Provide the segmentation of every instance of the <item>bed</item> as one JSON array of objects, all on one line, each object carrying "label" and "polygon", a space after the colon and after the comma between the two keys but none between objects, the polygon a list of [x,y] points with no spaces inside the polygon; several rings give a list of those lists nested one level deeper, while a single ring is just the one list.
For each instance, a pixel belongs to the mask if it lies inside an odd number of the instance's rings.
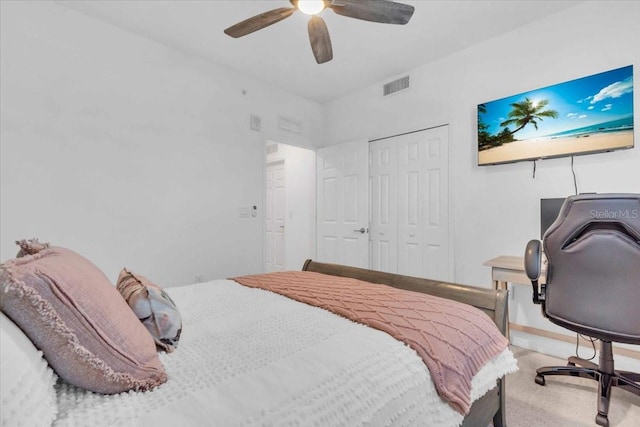
[{"label": "bed", "polygon": [[[264,279],[278,287],[281,279],[276,272],[163,289],[181,313],[181,335],[174,351],[158,351],[159,364],[147,369],[156,384],[144,383],[124,392],[93,392],[62,378],[84,370],[85,356],[71,364],[70,373],[52,366],[62,347],[56,347],[56,353],[33,345],[39,338],[21,332],[29,327],[16,311],[11,310],[14,288],[7,285],[13,266],[7,266],[2,273],[2,425],[107,426],[179,425],[184,426],[275,426],[283,425],[354,426],[358,425],[381,426],[425,425],[434,426],[505,426],[504,375],[517,370],[516,361],[507,347],[494,354],[474,373],[470,387],[469,406],[464,410],[443,398],[436,381],[420,352],[386,332],[337,315],[325,306],[316,307],[253,281]],[[338,283],[342,280],[352,280],[377,289],[389,288],[407,295],[429,295],[474,306],[490,320],[491,328],[504,334],[507,316],[506,291],[492,290],[318,262],[308,260],[300,272],[284,272],[295,278],[304,277],[310,283]],[[157,373],[158,365],[166,372],[165,378]],[[46,280],[56,279],[52,272]]]}]

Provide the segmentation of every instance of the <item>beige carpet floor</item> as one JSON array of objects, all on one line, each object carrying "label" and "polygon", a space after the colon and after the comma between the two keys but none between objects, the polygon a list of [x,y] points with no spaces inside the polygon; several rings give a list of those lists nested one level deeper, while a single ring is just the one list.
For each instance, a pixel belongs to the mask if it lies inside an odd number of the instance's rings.
[{"label": "beige carpet floor", "polygon": [[[506,385],[506,415],[508,427],[596,427],[595,418],[597,411],[597,382],[588,379],[568,377],[547,377],[545,387],[534,383],[536,369],[543,366],[555,366],[567,364],[564,360],[516,347],[511,348],[518,360],[519,372],[508,375]],[[640,427],[640,397],[621,389],[613,388],[609,412],[610,427]]]}]

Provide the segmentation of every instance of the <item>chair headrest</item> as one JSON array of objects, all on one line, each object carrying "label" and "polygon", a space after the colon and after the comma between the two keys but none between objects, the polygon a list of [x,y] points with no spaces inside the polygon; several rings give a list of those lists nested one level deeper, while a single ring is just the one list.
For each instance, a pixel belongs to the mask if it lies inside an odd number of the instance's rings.
[{"label": "chair headrest", "polygon": [[630,240],[640,245],[640,194],[630,193],[609,193],[605,194],[585,194],[574,196],[570,196],[565,200],[555,221],[546,232],[543,237],[545,252],[564,248],[585,236],[599,231],[617,233],[628,236]]}]

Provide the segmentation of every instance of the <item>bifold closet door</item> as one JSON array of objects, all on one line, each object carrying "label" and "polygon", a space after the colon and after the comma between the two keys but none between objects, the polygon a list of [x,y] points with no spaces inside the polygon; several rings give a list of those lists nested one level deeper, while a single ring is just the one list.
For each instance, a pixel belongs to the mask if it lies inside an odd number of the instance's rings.
[{"label": "bifold closet door", "polygon": [[449,239],[449,211],[448,204],[449,192],[448,125],[403,135],[397,137],[398,175],[398,236],[397,251],[398,273],[412,276],[425,277],[438,280],[452,280],[452,263]]},{"label": "bifold closet door", "polygon": [[373,141],[369,145],[369,215],[369,239],[370,269],[446,281],[453,281],[453,265],[449,229],[449,190],[448,125]]},{"label": "bifold closet door", "polygon": [[369,161],[370,217],[369,221],[370,231],[369,237],[370,251],[370,268],[374,270],[396,273],[397,269],[398,205],[397,176],[397,137],[370,142],[369,150]]}]

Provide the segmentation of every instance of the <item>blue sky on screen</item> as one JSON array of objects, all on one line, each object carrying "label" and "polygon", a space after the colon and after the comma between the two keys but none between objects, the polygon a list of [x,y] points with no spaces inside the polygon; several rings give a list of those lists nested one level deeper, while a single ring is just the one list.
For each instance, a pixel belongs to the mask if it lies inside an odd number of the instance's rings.
[{"label": "blue sky on screen", "polygon": [[[530,124],[514,134],[515,139],[522,140],[543,137],[562,132],[625,118],[633,116],[633,66],[629,66],[570,81],[485,103],[487,112],[478,117],[489,126],[488,131],[492,136],[504,129],[499,124],[507,119],[512,108],[510,104],[523,101],[528,98],[534,102],[545,99],[550,101],[544,110],[554,110],[558,112],[558,118],[543,118],[538,121],[538,130]],[[516,126],[510,125],[510,131],[515,130]]]}]

